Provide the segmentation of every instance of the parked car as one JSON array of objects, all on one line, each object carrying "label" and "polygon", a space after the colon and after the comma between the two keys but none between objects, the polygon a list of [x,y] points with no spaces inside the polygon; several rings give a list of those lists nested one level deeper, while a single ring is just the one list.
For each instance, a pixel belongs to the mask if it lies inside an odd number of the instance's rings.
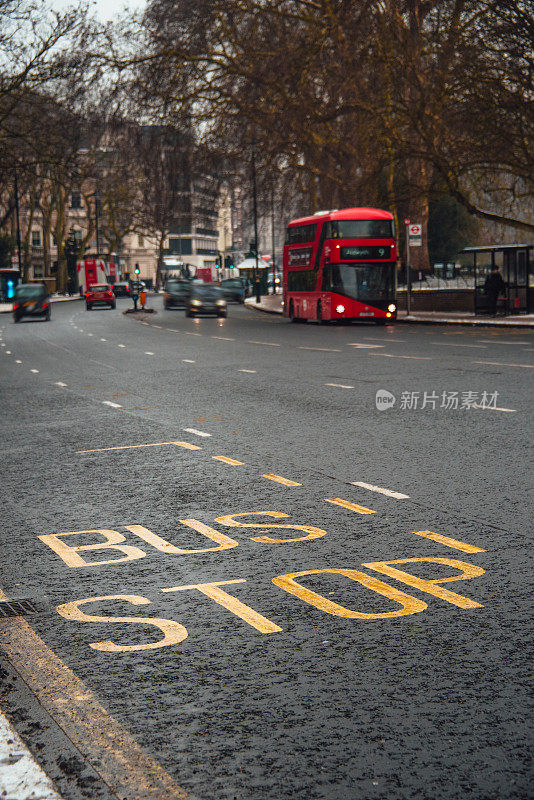
[{"label": "parked car", "polygon": [[186,309],[186,315],[191,318],[197,314],[214,314],[220,317],[227,317],[227,302],[224,296],[223,290],[217,285],[207,284],[193,284],[188,299]]},{"label": "parked car", "polygon": [[49,321],[51,315],[50,300],[47,288],[42,284],[20,284],[16,286],[13,301],[13,319],[16,324],[25,316],[32,317],[43,317],[45,321]]},{"label": "parked car", "polygon": [[246,296],[246,292],[247,288],[245,279],[239,278],[229,278],[221,281],[220,285],[223,290],[225,296],[228,301],[235,301],[239,303],[243,303]]},{"label": "parked car", "polygon": [[122,282],[117,282],[113,285],[112,289],[115,297],[124,296],[130,296],[130,287],[128,281],[120,281]]},{"label": "parked car", "polygon": [[91,310],[94,305],[106,305],[113,309],[116,307],[116,299],[110,284],[95,284],[88,287],[85,296],[87,310]]},{"label": "parked car", "polygon": [[166,282],[164,289],[164,309],[177,308],[186,308],[191,289],[191,285],[189,281],[177,279],[171,279]]}]

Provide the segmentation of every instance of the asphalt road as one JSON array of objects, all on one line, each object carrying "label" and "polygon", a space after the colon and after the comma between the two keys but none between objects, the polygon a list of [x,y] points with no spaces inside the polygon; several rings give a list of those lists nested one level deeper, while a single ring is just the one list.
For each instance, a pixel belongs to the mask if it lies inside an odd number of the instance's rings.
[{"label": "asphalt road", "polygon": [[[55,304],[51,323],[0,321],[3,514],[0,587],[19,615],[0,619],[1,704],[65,799],[290,800],[528,798],[531,728],[529,717],[529,576],[526,539],[531,518],[534,334],[528,331],[432,326],[346,326],[292,325],[286,320],[230,305],[228,319],[186,319],[182,311],[163,311],[160,297],[149,298],[157,314],[123,316],[127,303],[87,313],[81,302]],[[387,391],[384,407],[376,408],[377,391]]]}]

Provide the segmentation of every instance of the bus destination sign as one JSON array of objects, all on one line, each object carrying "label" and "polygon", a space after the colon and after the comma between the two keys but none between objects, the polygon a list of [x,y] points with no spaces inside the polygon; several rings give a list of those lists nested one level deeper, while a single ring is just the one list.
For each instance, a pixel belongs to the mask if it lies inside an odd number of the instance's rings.
[{"label": "bus destination sign", "polygon": [[357,259],[360,260],[364,259],[379,260],[387,260],[391,258],[391,246],[345,246],[340,248],[340,259],[345,260]]}]

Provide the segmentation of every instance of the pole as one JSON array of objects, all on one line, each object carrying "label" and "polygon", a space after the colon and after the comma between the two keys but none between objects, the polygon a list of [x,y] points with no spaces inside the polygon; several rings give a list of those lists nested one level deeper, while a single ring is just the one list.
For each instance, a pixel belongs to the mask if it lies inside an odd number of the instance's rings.
[{"label": "pole", "polygon": [[260,285],[258,259],[258,229],[257,206],[257,187],[256,174],[255,151],[255,143],[253,143],[252,156],[252,168],[253,190],[253,205],[254,227],[255,258],[254,279],[256,298],[256,302],[258,305],[261,301],[260,292]]},{"label": "pole", "polygon": [[19,198],[18,185],[18,177],[16,165],[14,166],[14,183],[15,205],[16,216],[17,236],[17,248],[18,254],[19,274],[19,278],[23,278],[22,271],[22,250],[21,243],[20,220]]},{"label": "pole", "polygon": [[275,247],[275,227],[274,204],[274,186],[271,192],[271,223],[272,245],[272,261],[273,265],[272,269],[273,273],[273,295],[276,294],[276,270]]},{"label": "pole", "polygon": [[99,200],[98,192],[95,193],[95,215],[96,237],[96,249],[97,251],[96,256],[96,260],[100,259],[99,258],[100,252],[99,229],[99,211],[98,204]]},{"label": "pole", "polygon": [[411,312],[411,280],[410,259],[409,236],[409,229],[410,219],[405,220],[406,240],[406,278],[407,282],[406,291],[407,291],[406,298],[407,316],[410,316]]}]

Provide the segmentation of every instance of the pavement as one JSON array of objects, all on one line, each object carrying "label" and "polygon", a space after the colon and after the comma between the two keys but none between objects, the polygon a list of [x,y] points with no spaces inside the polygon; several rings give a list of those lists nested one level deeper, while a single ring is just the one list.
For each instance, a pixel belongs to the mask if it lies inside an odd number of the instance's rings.
[{"label": "pavement", "polygon": [[73,800],[525,800],[531,791],[530,754],[533,715],[528,712],[531,513],[527,499],[531,486],[534,356],[534,331],[464,326],[291,325],[285,317],[231,304],[227,318],[186,318],[183,310],[163,310],[162,296],[149,296],[156,314],[123,315],[131,301],[119,298],[116,309],[85,310],[84,303],[58,303],[49,322],[0,318],[0,402],[2,409],[2,523],[0,535],[0,707],[62,798]]},{"label": "pavement", "polygon": [[[409,315],[404,311],[400,311],[396,321],[400,323],[408,323],[470,325],[505,327],[534,327],[534,314],[497,318],[477,316],[473,313],[461,312],[413,312]],[[282,295],[269,295],[261,297],[261,301],[258,305],[253,297],[245,299],[245,304],[250,308],[272,314],[283,314],[282,303]]]}]

